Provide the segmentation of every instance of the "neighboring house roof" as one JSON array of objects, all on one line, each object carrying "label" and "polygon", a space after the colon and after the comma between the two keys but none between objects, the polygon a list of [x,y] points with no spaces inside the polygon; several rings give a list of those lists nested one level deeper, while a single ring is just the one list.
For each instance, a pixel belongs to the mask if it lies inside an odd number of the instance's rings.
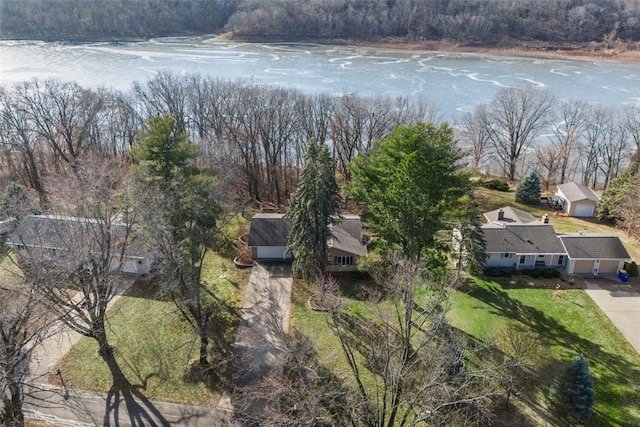
[{"label": "neighboring house roof", "polygon": [[592,201],[596,203],[599,202],[599,197],[588,187],[584,185],[573,182],[561,184],[557,186],[557,191],[561,193],[569,202],[575,202],[584,200],[588,200]]},{"label": "neighboring house roof", "polygon": [[268,246],[286,247],[288,243],[288,236],[291,229],[291,219],[284,218],[282,214],[260,213],[253,216],[251,223],[248,244],[249,247]]},{"label": "neighboring house roof", "polygon": [[[285,218],[283,214],[261,213],[253,216],[251,224],[248,242],[249,247],[269,246],[270,247],[286,247],[288,243],[288,236],[291,229],[291,219]],[[353,254],[360,255],[366,253],[366,247],[361,241],[361,221],[359,216],[355,215],[344,215],[337,224],[331,225],[332,237],[328,243],[330,247]]]},{"label": "neighboring house roof", "polygon": [[[483,214],[489,223],[494,223],[498,222],[508,224],[524,224],[533,223],[537,221],[536,217],[529,213],[513,207],[506,206]],[[502,212],[502,219],[500,219],[500,212]]]},{"label": "neighboring house roof", "polygon": [[497,225],[483,225],[482,229],[486,243],[486,252],[497,252],[527,254],[565,254],[566,252],[562,244],[558,238],[552,226],[547,224],[530,225],[524,224],[503,226]]},{"label": "neighboring house roof", "polygon": [[630,256],[623,244],[617,236],[588,234],[576,235],[560,235],[559,237],[567,252],[572,259],[629,259]]},{"label": "neighboring house roof", "polygon": [[[89,249],[97,244],[96,239],[97,234],[103,231],[99,228],[104,226],[103,222],[85,218],[41,215],[29,215],[18,221],[15,228],[8,236],[6,244],[10,246],[22,246],[32,248],[38,248],[54,250],[67,250],[71,247],[82,249]],[[113,243],[117,246],[127,240],[127,257],[143,258],[148,254],[140,240],[133,238],[130,227],[125,224],[112,224],[110,230]]]},{"label": "neighboring house roof", "polygon": [[331,228],[332,234],[332,238],[329,242],[329,247],[330,247],[349,253],[357,255],[362,255],[367,253],[366,246],[361,243],[361,239],[357,239],[338,225],[333,225]]}]

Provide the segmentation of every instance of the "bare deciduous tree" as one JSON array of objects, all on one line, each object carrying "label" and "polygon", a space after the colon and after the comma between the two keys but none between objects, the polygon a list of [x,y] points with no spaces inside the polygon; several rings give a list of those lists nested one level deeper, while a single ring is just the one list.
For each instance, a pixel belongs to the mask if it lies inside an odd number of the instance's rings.
[{"label": "bare deciduous tree", "polygon": [[45,392],[38,384],[46,379],[38,377],[28,371],[34,350],[47,336],[52,324],[53,320],[43,305],[38,294],[31,291],[34,281],[42,279],[38,277],[27,280],[19,271],[18,266],[11,262],[11,258],[6,258],[0,269],[0,396],[2,400],[2,411],[0,411],[0,422],[7,426],[16,427],[24,425],[24,415],[23,406],[27,397],[34,403],[46,399],[52,392]]},{"label": "bare deciduous tree", "polygon": [[[558,122],[553,124],[553,136],[551,140],[552,148],[547,151],[549,155],[555,155],[556,171],[559,176],[560,185],[574,178],[569,175],[572,170],[575,170],[575,164],[582,136],[586,129],[589,111],[589,106],[583,101],[562,102],[559,112]],[[547,159],[552,160],[548,155]]]},{"label": "bare deciduous tree", "polygon": [[494,98],[487,108],[489,113],[487,122],[489,137],[495,149],[495,154],[500,161],[505,177],[512,181],[516,179],[521,157],[528,152],[532,142],[543,128],[548,125],[553,104],[555,99],[550,92],[529,87],[514,87],[501,90]]}]

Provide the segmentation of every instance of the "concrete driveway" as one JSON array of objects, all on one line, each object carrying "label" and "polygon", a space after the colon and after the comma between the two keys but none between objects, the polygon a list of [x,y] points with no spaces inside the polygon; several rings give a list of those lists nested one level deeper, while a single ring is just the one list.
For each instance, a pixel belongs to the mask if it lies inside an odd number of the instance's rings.
[{"label": "concrete driveway", "polygon": [[640,292],[636,291],[631,285],[620,283],[600,281],[596,282],[585,279],[585,291],[607,316],[616,327],[636,350],[640,355],[640,328],[638,328],[638,322],[640,322]]},{"label": "concrete driveway", "polygon": [[[245,392],[255,387],[261,387],[264,377],[274,373],[281,374],[283,369],[282,356],[289,324],[292,283],[291,265],[286,263],[264,264],[256,263],[253,268],[245,295],[240,323],[234,348],[234,361],[230,370],[230,377],[237,391],[242,391],[244,396],[252,394]],[[250,398],[241,402],[232,400],[234,396],[224,395],[219,406],[234,410],[238,413],[248,415],[259,415],[267,403],[255,398]]]}]

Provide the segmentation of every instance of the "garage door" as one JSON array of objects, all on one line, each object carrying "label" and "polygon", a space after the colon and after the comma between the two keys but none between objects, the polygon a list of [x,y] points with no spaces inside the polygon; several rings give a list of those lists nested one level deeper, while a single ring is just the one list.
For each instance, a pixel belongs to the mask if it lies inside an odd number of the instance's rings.
[{"label": "garage door", "polygon": [[575,206],[574,216],[579,217],[592,217],[594,213],[594,206],[591,204],[581,203],[577,203]]},{"label": "garage door", "polygon": [[279,259],[283,259],[283,255],[285,251],[285,247],[257,247],[257,259],[272,259],[274,260]]},{"label": "garage door", "polygon": [[588,274],[592,273],[594,261],[586,260],[578,260],[576,261],[575,262],[573,274]]},{"label": "garage door", "polygon": [[599,269],[600,273],[617,273],[619,264],[618,261],[614,260],[601,260],[600,263]]}]

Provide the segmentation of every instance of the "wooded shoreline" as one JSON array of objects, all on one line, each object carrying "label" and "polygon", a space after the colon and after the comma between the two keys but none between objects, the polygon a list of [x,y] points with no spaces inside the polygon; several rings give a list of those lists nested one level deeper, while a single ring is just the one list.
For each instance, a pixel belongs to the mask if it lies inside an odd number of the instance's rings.
[{"label": "wooded shoreline", "polygon": [[607,60],[625,62],[640,62],[640,49],[626,49],[607,48],[593,44],[569,46],[556,46],[538,43],[498,47],[500,46],[479,45],[471,46],[445,41],[431,41],[413,42],[398,38],[387,38],[376,40],[339,39],[300,39],[296,40],[270,39],[260,39],[234,36],[230,33],[225,33],[208,40],[212,42],[222,41],[229,42],[268,43],[310,43],[322,45],[356,46],[383,49],[411,51],[424,51],[458,53],[483,54],[499,56],[556,59],[597,60]]}]

